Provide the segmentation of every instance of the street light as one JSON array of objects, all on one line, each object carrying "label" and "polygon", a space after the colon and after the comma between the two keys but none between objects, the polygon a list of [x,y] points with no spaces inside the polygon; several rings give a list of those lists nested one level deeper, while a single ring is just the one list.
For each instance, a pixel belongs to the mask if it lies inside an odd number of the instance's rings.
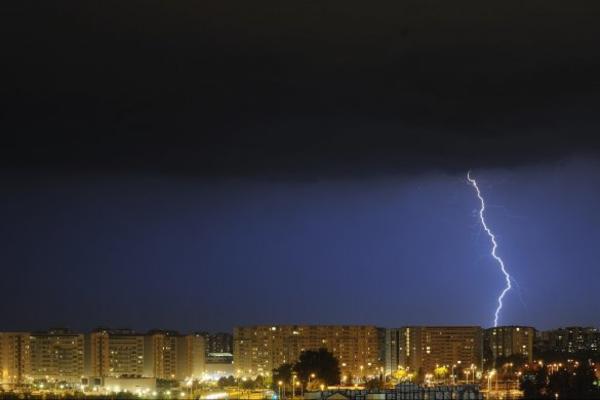
[{"label": "street light", "polygon": [[491,381],[492,377],[496,374],[496,370],[491,370],[488,374],[488,396],[491,389]]},{"label": "street light", "polygon": [[294,399],[295,395],[295,387],[296,381],[296,377],[295,373],[292,377],[292,400]]},{"label": "street light", "polygon": [[280,379],[280,381],[278,381],[279,397],[277,398],[281,399],[281,392],[283,383]]}]

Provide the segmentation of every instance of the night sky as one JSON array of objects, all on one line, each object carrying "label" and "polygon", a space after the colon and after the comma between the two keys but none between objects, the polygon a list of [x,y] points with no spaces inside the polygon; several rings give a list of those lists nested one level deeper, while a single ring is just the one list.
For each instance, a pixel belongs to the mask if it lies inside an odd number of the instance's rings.
[{"label": "night sky", "polygon": [[471,169],[488,203],[488,221],[499,240],[499,252],[518,284],[507,296],[500,322],[548,328],[567,325],[600,325],[598,244],[600,240],[600,122],[600,3],[592,1],[478,1],[406,0],[368,4],[363,2],[115,1],[7,1],[0,6],[0,41],[3,83],[0,87],[0,294],[1,330],[42,329],[59,325],[85,330],[100,326],[194,330],[230,330],[234,325],[268,323],[374,324],[389,327],[411,324],[491,324],[502,277],[489,253],[491,246],[477,219],[477,199],[465,176]]}]

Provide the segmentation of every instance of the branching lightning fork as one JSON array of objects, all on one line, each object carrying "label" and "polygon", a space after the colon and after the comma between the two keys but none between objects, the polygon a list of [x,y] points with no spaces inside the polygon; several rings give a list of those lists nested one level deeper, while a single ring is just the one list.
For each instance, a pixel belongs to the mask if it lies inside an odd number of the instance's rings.
[{"label": "branching lightning fork", "polygon": [[498,246],[495,235],[492,233],[485,220],[484,213],[486,208],[485,205],[485,201],[478,186],[477,181],[471,177],[470,171],[467,172],[467,180],[474,188],[481,205],[479,211],[479,218],[484,229],[489,237],[492,244],[491,256],[497,261],[502,272],[504,274],[506,285],[497,299],[498,303],[494,316],[494,327],[498,327],[499,314],[503,307],[503,301],[504,297],[511,288],[511,276],[507,271],[503,260],[496,253]]}]

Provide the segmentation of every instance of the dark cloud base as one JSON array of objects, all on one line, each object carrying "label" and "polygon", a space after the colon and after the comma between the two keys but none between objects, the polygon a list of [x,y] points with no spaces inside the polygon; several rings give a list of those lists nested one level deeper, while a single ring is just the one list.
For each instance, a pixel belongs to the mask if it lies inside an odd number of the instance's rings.
[{"label": "dark cloud base", "polygon": [[412,0],[373,4],[361,2],[249,2],[237,1],[160,2],[136,1],[112,2],[20,1],[2,5],[1,32],[6,84],[1,87],[1,162],[3,168],[125,172],[134,171],[213,176],[347,174],[372,174],[434,168],[449,170],[486,166],[507,166],[552,161],[575,154],[597,155],[600,147],[594,136],[600,126],[600,53],[596,50],[600,37],[600,3],[580,1],[432,1]]}]

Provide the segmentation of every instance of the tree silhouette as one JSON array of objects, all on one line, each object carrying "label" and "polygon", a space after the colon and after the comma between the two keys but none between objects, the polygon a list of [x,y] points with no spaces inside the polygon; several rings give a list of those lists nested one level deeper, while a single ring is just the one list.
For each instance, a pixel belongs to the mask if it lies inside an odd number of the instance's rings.
[{"label": "tree silhouette", "polygon": [[278,390],[280,380],[284,385],[290,383],[292,379],[293,369],[294,368],[293,364],[286,363],[273,370],[273,377],[272,386],[273,390]]},{"label": "tree silhouette", "polygon": [[296,372],[299,380],[304,386],[308,381],[309,376],[314,373],[317,379],[326,385],[334,385],[340,383],[340,370],[338,360],[334,355],[325,348],[322,348],[316,351],[312,350],[308,350],[301,353],[298,361],[294,366],[294,372]]}]

